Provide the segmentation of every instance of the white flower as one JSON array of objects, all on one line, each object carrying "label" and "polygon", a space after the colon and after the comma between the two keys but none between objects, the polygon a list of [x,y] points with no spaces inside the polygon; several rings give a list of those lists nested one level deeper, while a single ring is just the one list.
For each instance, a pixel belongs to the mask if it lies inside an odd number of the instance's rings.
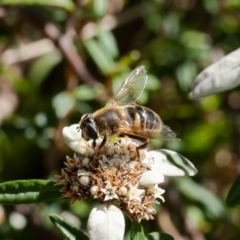
[{"label": "white flower", "polygon": [[224,57],[215,63],[211,65],[201,72],[196,78],[191,87],[191,91],[189,95],[190,99],[195,99],[215,93],[224,91],[235,88],[236,86],[240,85],[240,49],[237,49]]},{"label": "white flower", "polygon": [[144,189],[140,189],[136,186],[130,186],[130,190],[128,191],[127,196],[130,201],[133,200],[135,200],[141,202],[141,199],[143,195],[145,192],[145,190]]},{"label": "white flower", "polygon": [[106,204],[102,204],[92,209],[92,210],[89,217],[87,225],[88,232],[89,238],[91,240],[122,240],[124,235],[125,226],[125,222],[124,217],[121,210],[115,206]]},{"label": "white flower", "polygon": [[117,196],[116,191],[117,187],[112,187],[111,183],[108,181],[105,188],[102,188],[101,190],[105,195],[104,201],[107,201],[113,199],[118,199],[118,194]]},{"label": "white flower", "polygon": [[165,191],[164,189],[158,187],[157,183],[156,185],[152,186],[150,189],[150,191],[155,195],[153,196],[157,199],[158,198],[162,200],[164,203],[164,199],[162,195]]}]

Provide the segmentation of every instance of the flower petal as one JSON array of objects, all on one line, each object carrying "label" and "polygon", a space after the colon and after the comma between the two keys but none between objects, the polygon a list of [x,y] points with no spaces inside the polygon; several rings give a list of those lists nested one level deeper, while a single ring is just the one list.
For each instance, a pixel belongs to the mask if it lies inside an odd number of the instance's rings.
[{"label": "flower petal", "polygon": [[228,90],[234,88],[240,84],[240,49],[238,49],[227,55],[201,72],[196,78],[191,87],[191,91],[189,95],[190,99],[195,99],[215,93]]},{"label": "flower petal", "polygon": [[170,150],[160,149],[162,150],[151,151],[147,153],[148,163],[151,167],[151,169],[156,170],[164,175],[169,176],[182,176],[187,175],[192,176],[196,174],[197,170],[192,163],[181,155],[176,152]]},{"label": "flower petal", "polygon": [[158,187],[157,183],[156,185],[151,187],[150,190],[154,195],[155,198],[159,198],[160,199],[164,202],[164,199],[162,195],[165,191],[165,190],[159,187]]},{"label": "flower petal", "polygon": [[122,240],[124,235],[125,225],[124,217],[122,212],[120,209],[113,205],[106,204],[102,204],[92,209],[92,210],[89,216],[87,226],[89,237],[90,240]]},{"label": "flower petal", "polygon": [[129,201],[133,200],[141,202],[141,200],[145,193],[145,189],[140,189],[136,187],[138,186],[131,186],[129,191],[128,192],[126,196],[127,196],[128,200],[131,200]]},{"label": "flower petal", "polygon": [[142,174],[140,179],[139,182],[140,186],[143,187],[147,187],[162,183],[164,180],[164,175],[157,170],[149,170],[151,171],[146,171]]},{"label": "flower petal", "polygon": [[76,128],[79,127],[79,124],[74,124],[68,127],[64,127],[62,131],[64,141],[68,147],[72,149],[75,152],[84,155],[86,151],[87,143],[82,137],[81,134],[81,130]]}]

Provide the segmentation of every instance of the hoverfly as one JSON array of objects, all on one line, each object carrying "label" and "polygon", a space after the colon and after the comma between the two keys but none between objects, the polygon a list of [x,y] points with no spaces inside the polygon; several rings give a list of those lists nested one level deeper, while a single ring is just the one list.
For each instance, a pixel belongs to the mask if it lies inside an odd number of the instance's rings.
[{"label": "hoverfly", "polygon": [[144,66],[140,66],[133,70],[123,83],[115,95],[111,99],[104,108],[99,109],[93,113],[88,113],[83,115],[79,123],[79,126],[82,131],[82,137],[86,140],[93,139],[93,146],[96,147],[96,141],[99,137],[99,135],[104,137],[99,147],[100,148],[106,143],[107,137],[116,136],[122,137],[127,136],[133,139],[139,140],[142,144],[138,146],[138,149],[146,148],[150,139],[177,140],[176,135],[168,126],[164,125],[158,114],[148,108],[139,105],[135,103],[141,94],[146,85],[147,79],[146,71]]}]

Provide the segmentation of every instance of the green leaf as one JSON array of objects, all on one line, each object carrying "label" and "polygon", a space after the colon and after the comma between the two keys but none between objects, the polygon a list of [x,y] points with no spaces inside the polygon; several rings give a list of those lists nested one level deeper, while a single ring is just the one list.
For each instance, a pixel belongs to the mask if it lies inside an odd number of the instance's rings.
[{"label": "green leaf", "polygon": [[112,32],[104,30],[100,25],[98,28],[98,35],[99,43],[101,44],[103,49],[109,53],[113,59],[117,58],[119,54],[118,49],[117,43],[115,38]]},{"label": "green leaf", "polygon": [[183,63],[177,67],[176,72],[177,80],[180,87],[183,91],[187,92],[189,89],[189,87],[192,82],[192,81],[196,76],[197,75],[196,71],[196,65],[192,62],[185,62]]},{"label": "green leaf", "polygon": [[172,178],[172,180],[180,191],[182,193],[188,198],[200,203],[204,208],[209,218],[214,219],[219,219],[223,217],[227,217],[227,212],[223,204],[217,196],[216,196],[208,190],[200,185],[194,182],[191,178],[183,177],[181,178]]},{"label": "green leaf", "polygon": [[59,186],[55,186],[56,182],[47,180],[16,180],[18,181],[13,181],[5,182],[0,184],[0,203],[3,204],[19,204],[30,203],[50,201],[56,199],[60,198],[62,195],[59,191],[61,187]]},{"label": "green leaf", "polygon": [[42,5],[58,7],[62,8],[69,11],[73,11],[75,7],[75,6],[71,0],[56,0],[52,1],[48,0],[1,0],[1,2],[2,6],[13,5]]},{"label": "green leaf", "polygon": [[83,240],[87,240],[89,239],[83,232],[70,222],[64,218],[58,215],[54,214],[53,214],[49,216],[50,219],[54,225],[63,235],[67,240],[77,240],[75,239]]},{"label": "green leaf", "polygon": [[39,87],[40,84],[44,81],[51,71],[62,59],[62,57],[59,51],[60,50],[55,49],[54,50],[36,59],[32,65],[28,73],[28,78],[34,83],[35,87]]},{"label": "green leaf", "polygon": [[146,235],[146,240],[174,240],[174,239],[171,235],[164,233],[153,232]]},{"label": "green leaf", "polygon": [[[220,5],[219,1],[215,0],[210,1],[208,0],[204,0],[203,3],[204,6],[207,11],[211,14],[216,14],[218,13],[220,9]],[[225,1],[228,2],[230,1]]]},{"label": "green leaf", "polygon": [[76,87],[73,92],[74,97],[78,100],[86,101],[94,99],[96,99],[96,97],[99,93],[103,91],[103,85],[99,84],[93,87],[86,85],[82,84],[82,85]]},{"label": "green leaf", "polygon": [[231,207],[235,207],[236,205],[240,204],[240,175],[239,175],[231,187],[229,191],[227,196],[226,201],[227,206]]},{"label": "green leaf", "polygon": [[111,73],[114,68],[115,64],[114,60],[112,58],[108,52],[104,49],[102,47],[99,43],[99,42],[94,39],[88,39],[84,41],[84,44],[87,50],[91,56],[93,60],[101,71],[102,73],[107,74]]},{"label": "green leaf", "polygon": [[181,41],[184,47],[185,45],[185,52],[187,59],[193,60],[194,59],[201,61],[208,60],[210,57],[211,43],[208,35],[202,32],[198,31],[190,30],[186,30],[188,31],[183,31],[181,36],[180,39],[180,43]]},{"label": "green leaf", "polygon": [[196,99],[216,93],[229,90],[234,88],[240,85],[240,58],[239,60],[240,49],[237,49],[219,60],[208,67],[198,74],[191,86],[191,91],[189,95],[191,99]]},{"label": "green leaf", "polygon": [[135,221],[133,222],[132,223],[131,228],[131,232],[130,239],[133,240],[145,240],[144,232],[142,227],[141,224]]},{"label": "green leaf", "polygon": [[108,0],[94,0],[93,3],[93,11],[97,17],[102,17],[107,13],[108,5]]},{"label": "green leaf", "polygon": [[59,119],[66,117],[66,116],[73,108],[75,104],[75,100],[76,101],[73,95],[73,94],[70,93],[66,91],[62,92],[61,92],[57,94],[56,94],[52,100],[52,105],[58,118],[61,118]]}]

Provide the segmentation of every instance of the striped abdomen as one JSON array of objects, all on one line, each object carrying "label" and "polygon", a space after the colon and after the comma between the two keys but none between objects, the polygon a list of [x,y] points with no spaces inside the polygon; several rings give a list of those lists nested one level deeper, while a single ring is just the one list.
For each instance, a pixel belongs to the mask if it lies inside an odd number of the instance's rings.
[{"label": "striped abdomen", "polygon": [[159,116],[154,112],[152,110],[142,106],[136,105],[138,104],[134,104],[132,105],[128,105],[124,107],[126,112],[126,114],[128,117],[128,121],[132,127],[133,126],[136,130],[136,128],[139,128],[139,131],[143,130],[153,130],[160,131],[162,126],[162,123]]}]

